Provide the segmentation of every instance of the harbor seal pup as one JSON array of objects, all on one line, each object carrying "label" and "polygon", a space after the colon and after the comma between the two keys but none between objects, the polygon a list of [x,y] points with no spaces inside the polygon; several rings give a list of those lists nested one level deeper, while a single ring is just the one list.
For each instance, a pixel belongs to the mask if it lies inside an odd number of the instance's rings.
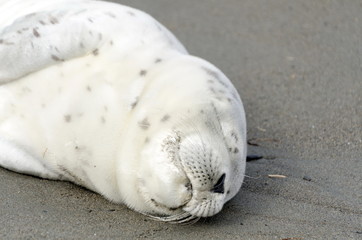
[{"label": "harbor seal pup", "polygon": [[243,106],[238,94],[233,85],[221,71],[205,60],[189,55],[181,43],[163,26],[147,14],[132,8],[108,2],[85,0],[9,0],[0,3],[0,166],[11,170],[44,178],[70,181],[97,192],[113,202],[125,204],[132,209],[158,220],[177,223],[195,222],[201,217],[208,217],[217,214],[226,202],[236,195],[243,181],[245,169],[246,147],[246,124]]}]

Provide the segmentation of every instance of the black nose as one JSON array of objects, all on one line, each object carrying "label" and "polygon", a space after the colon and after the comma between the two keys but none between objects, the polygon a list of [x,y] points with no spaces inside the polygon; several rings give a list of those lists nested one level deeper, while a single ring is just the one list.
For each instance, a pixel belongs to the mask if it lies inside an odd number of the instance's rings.
[{"label": "black nose", "polygon": [[227,175],[223,174],[219,179],[216,184],[215,184],[211,190],[212,192],[217,193],[223,194],[224,192],[224,186],[225,176]]}]

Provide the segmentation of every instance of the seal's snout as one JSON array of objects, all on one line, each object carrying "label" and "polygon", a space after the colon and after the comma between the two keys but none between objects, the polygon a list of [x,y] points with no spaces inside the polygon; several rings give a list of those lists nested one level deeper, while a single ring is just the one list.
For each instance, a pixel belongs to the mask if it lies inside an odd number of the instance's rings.
[{"label": "seal's snout", "polygon": [[223,194],[224,192],[224,187],[225,179],[226,175],[224,174],[222,174],[222,175],[218,180],[216,184],[215,184],[211,190],[211,192],[216,193],[218,193]]}]

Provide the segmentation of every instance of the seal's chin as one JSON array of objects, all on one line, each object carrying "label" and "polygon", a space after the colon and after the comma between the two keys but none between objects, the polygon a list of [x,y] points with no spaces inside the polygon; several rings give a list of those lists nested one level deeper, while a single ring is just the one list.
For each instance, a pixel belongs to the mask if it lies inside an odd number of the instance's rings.
[{"label": "seal's chin", "polygon": [[225,202],[226,193],[224,193],[224,186],[225,174],[221,176],[218,182],[213,187],[207,188],[201,188],[196,180],[190,180],[187,176],[183,174],[177,177],[174,171],[174,174],[163,174],[164,177],[168,176],[167,181],[162,181],[158,178],[150,178],[146,181],[141,179],[138,190],[147,206],[147,207],[142,213],[155,220],[172,223],[191,224],[197,222],[200,218],[212,216],[220,212]]},{"label": "seal's chin", "polygon": [[142,213],[155,220],[177,224],[192,224],[197,222],[201,218],[209,217],[214,215],[221,211],[222,208],[225,201],[225,194],[216,193],[211,191],[201,191],[188,189],[191,190],[191,198],[186,202],[176,207],[163,204],[148,195],[143,197],[147,200],[148,205],[153,209],[153,211],[147,212]]},{"label": "seal's chin", "polygon": [[191,224],[198,221],[200,218],[183,209],[188,208],[190,202],[192,202],[192,191],[190,191],[190,196],[187,201],[182,203],[177,206],[173,205],[167,205],[157,200],[148,193],[141,190],[143,197],[146,201],[147,205],[153,210],[140,213],[144,214],[154,220],[171,223],[178,224],[182,223],[185,224]]}]

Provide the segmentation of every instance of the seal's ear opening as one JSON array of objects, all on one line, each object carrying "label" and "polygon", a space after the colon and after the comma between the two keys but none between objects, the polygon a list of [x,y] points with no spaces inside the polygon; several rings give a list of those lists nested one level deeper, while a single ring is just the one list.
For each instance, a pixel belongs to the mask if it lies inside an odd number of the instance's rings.
[{"label": "seal's ear opening", "polygon": [[222,175],[217,182],[213,187],[211,190],[211,192],[217,193],[224,194],[224,187],[225,177],[226,177],[225,173],[223,174]]}]

